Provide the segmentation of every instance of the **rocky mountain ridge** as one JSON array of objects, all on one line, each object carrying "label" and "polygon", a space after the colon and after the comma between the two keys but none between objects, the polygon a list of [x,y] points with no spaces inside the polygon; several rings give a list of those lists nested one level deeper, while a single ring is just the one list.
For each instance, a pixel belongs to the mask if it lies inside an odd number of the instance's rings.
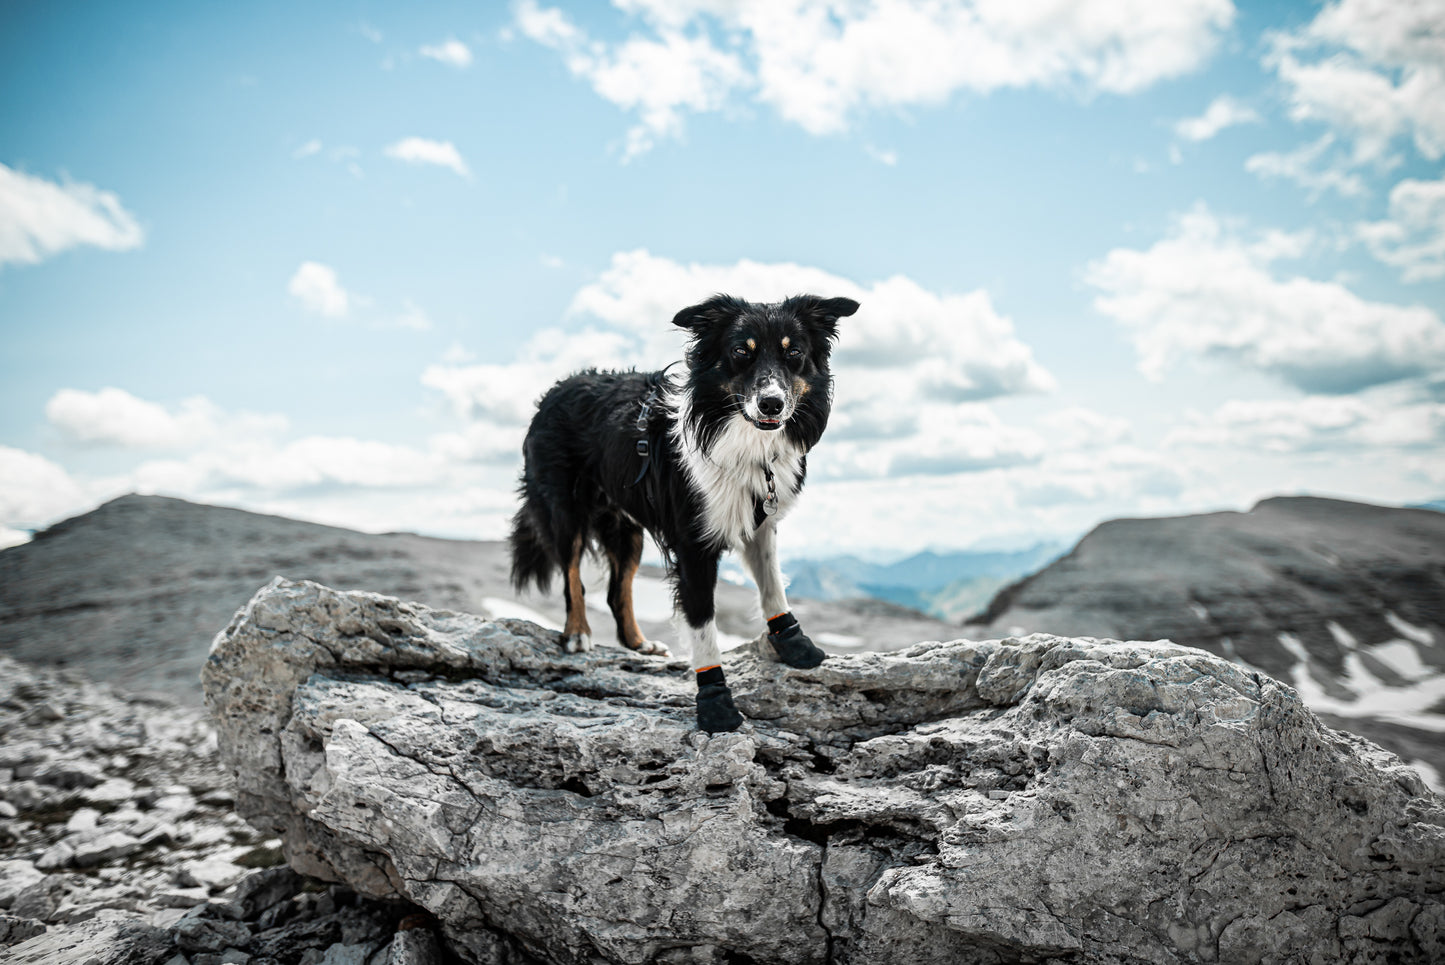
[{"label": "rocky mountain ridge", "polygon": [[[66,666],[133,691],[163,695],[200,705],[197,675],[213,636],[260,586],[277,575],[390,594],[439,607],[532,620],[544,626],[561,627],[564,614],[560,595],[515,594],[510,585],[508,552],[505,543],[440,539],[407,534],[370,534],[157,496],[126,496],[36,534],[32,542],[0,551],[0,653],[38,664]],[[822,605],[801,600],[795,609],[817,643],[835,652],[901,646],[955,632],[948,624],[873,600]],[[634,582],[638,621],[650,639],[673,641],[671,593],[659,568],[644,566]],[[725,650],[763,631],[753,588],[722,583],[717,591],[718,617]],[[597,628],[611,627],[602,568],[587,567],[588,599]],[[604,629],[598,642],[611,642]]]}]

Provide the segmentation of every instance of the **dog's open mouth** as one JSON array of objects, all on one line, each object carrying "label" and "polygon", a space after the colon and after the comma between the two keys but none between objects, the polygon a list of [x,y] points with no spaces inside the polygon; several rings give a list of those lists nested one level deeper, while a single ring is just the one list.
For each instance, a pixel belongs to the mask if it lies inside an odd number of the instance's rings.
[{"label": "dog's open mouth", "polygon": [[757,428],[764,430],[775,430],[781,427],[782,423],[781,419],[771,418],[761,418],[750,420]]}]

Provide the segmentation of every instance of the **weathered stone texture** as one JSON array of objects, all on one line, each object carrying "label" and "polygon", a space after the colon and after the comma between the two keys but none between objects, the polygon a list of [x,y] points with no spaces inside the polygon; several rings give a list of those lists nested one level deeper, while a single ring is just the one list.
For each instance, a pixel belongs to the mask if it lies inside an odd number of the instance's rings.
[{"label": "weathered stone texture", "polygon": [[494,621],[280,579],[262,590],[216,640],[202,678],[225,760],[237,770],[239,811],[262,831],[281,835],[292,867],[377,897],[404,897],[437,915],[453,948],[475,961],[621,962],[938,963],[1067,960],[1074,963],[1445,960],[1445,809],[1410,769],[1372,744],[1324,728],[1288,687],[1193,648],[1036,635],[1016,641],[925,643],[898,653],[835,657],[814,671],[793,671],[749,653],[729,656],[728,677],[749,726],[714,738],[693,730],[692,683],[683,667],[609,648],[566,655],[554,635],[519,621]]}]

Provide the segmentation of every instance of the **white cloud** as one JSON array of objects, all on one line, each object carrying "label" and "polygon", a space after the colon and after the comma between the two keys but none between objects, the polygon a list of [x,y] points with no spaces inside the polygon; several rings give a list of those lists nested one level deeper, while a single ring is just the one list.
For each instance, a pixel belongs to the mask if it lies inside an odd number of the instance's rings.
[{"label": "white cloud", "polygon": [[176,449],[196,446],[225,434],[251,436],[283,431],[287,425],[284,417],[255,415],[247,413],[231,416],[205,398],[199,396],[186,399],[173,411],[153,402],[140,399],[118,388],[104,388],[95,392],[63,388],[48,401],[45,411],[48,421],[70,440],[86,444],[119,446],[125,448]]},{"label": "white cloud", "polygon": [[1014,336],[1011,320],[997,313],[987,292],[980,290],[961,295],[940,295],[901,275],[866,286],[817,268],[788,263],[760,263],[745,259],[731,265],[682,264],[638,250],[616,254],[597,282],[580,289],[570,305],[571,314],[592,314],[623,330],[647,334],[655,346],[656,332],[667,332],[671,318],[680,308],[703,300],[716,292],[731,292],[755,301],[774,301],[802,292],[855,298],[864,306],[857,315],[841,321],[835,358],[839,365],[895,372],[907,369],[909,390],[942,401],[979,400],[1011,394],[1048,391],[1054,384],[1050,375],[1034,361],[1031,350]]},{"label": "white cloud", "polygon": [[1086,281],[1104,292],[1095,301],[1096,308],[1129,329],[1140,356],[1140,369],[1156,380],[1181,356],[1217,357],[1269,373],[1308,392],[1340,393],[1427,374],[1445,365],[1445,324],[1430,308],[1365,301],[1340,284],[1297,277],[1278,279],[1270,270],[1271,261],[1300,253],[1300,242],[1288,235],[1267,235],[1253,245],[1230,233],[1202,204],[1180,219],[1174,234],[1144,251],[1117,248],[1087,269]]},{"label": "white cloud", "polygon": [[1291,116],[1298,121],[1319,121],[1353,138],[1355,163],[1390,163],[1389,148],[1396,139],[1408,136],[1422,155],[1433,160],[1445,153],[1445,0],[1342,0],[1324,7],[1313,21],[1298,32],[1276,36],[1272,53],[1265,59],[1288,89]]},{"label": "white cloud", "polygon": [[[619,0],[617,7],[639,17],[652,38],[634,35],[620,45],[594,41],[561,11],[524,0],[517,6],[516,25],[523,35],[561,52],[573,74],[588,80],[600,96],[641,115],[642,123],[629,133],[629,155],[645,149],[658,137],[677,134],[682,111],[719,111],[734,92],[747,92],[815,135],[840,132],[864,111],[941,103],[958,91],[984,93],[1003,88],[1041,87],[1090,95],[1097,92],[1128,94],[1199,68],[1235,17],[1231,0],[1183,0],[1168,4],[1120,4],[1105,0],[1032,4],[923,0],[876,0],[862,4],[815,0],[693,0],[685,5],[665,0]],[[714,32],[726,38],[722,48],[713,42]]]},{"label": "white cloud", "polygon": [[588,81],[598,95],[625,110],[638,112],[640,123],[629,130],[623,157],[632,158],[650,149],[658,138],[676,136],[682,132],[682,111],[704,112],[721,109],[730,90],[746,82],[746,74],[737,56],[716,49],[707,37],[686,38],[678,30],[665,30],[658,41],[634,37],[609,49],[606,45],[590,41],[560,10],[539,8],[533,0],[522,0],[517,9],[517,24],[522,33],[537,42],[561,52],[571,73]]},{"label": "white cloud", "polygon": [[1184,139],[1197,142],[1211,139],[1227,127],[1250,123],[1258,123],[1262,120],[1255,110],[1227,95],[1221,95],[1212,101],[1201,116],[1182,119],[1175,124],[1175,133]]},{"label": "white cloud", "polygon": [[1191,413],[1185,423],[1172,430],[1166,438],[1165,445],[1185,445],[1290,454],[1303,453],[1369,452],[1379,459],[1384,453],[1408,450],[1440,451],[1445,445],[1445,403],[1396,392],[1376,392],[1358,396],[1311,396],[1295,399],[1229,401],[1210,414]]},{"label": "white cloud", "polygon": [[62,467],[41,456],[0,444],[0,548],[22,542],[29,536],[22,531],[38,528],[66,515],[88,507],[89,497]]},{"label": "white cloud", "polygon": [[287,292],[297,298],[308,311],[328,317],[343,317],[347,315],[352,305],[357,301],[356,297],[343,288],[334,269],[318,262],[306,261],[301,264],[288,283]]},{"label": "white cloud", "polygon": [[424,45],[419,48],[419,53],[423,56],[460,69],[468,68],[473,60],[473,56],[468,46],[453,37],[439,44],[431,45]]},{"label": "white cloud", "polygon": [[323,145],[320,139],[313,138],[295,149],[292,154],[293,158],[298,160],[310,157],[321,152]]},{"label": "white cloud", "polygon": [[1350,172],[1338,163],[1327,162],[1323,167],[1317,164],[1335,142],[1334,134],[1326,133],[1314,142],[1303,145],[1291,152],[1264,152],[1253,155],[1246,160],[1245,167],[1247,171],[1263,178],[1283,178],[1294,182],[1307,189],[1313,198],[1332,190],[1348,197],[1363,195],[1366,190],[1363,179],[1357,174]]},{"label": "white cloud", "polygon": [[33,264],[70,248],[87,245],[114,251],[134,249],[144,242],[144,232],[115,194],[85,183],[71,182],[59,184],[0,165],[0,267],[9,262]]},{"label": "white cloud", "polygon": [[386,156],[414,164],[429,164],[448,168],[463,177],[470,177],[469,169],[455,146],[449,141],[438,141],[417,137],[408,137],[386,147],[384,151]]},{"label": "white cloud", "polygon": [[721,291],[758,301],[774,301],[802,292],[856,298],[863,306],[858,314],[839,321],[840,339],[834,354],[837,382],[828,456],[819,465],[820,479],[975,472],[1036,462],[1046,446],[1036,431],[1005,425],[980,400],[1051,390],[1054,381],[1013,333],[1012,322],[996,312],[986,291],[941,296],[900,275],[867,286],[813,267],[743,260],[729,265],[683,264],[639,250],[615,254],[608,270],[574,296],[568,314],[588,325],[580,331],[541,330],[508,362],[433,364],[423,374],[423,384],[440,391],[458,415],[513,442],[497,447],[486,442],[488,430],[474,430],[448,441],[450,453],[470,452],[472,461],[516,460],[516,442],[535,410],[535,400],[556,380],[582,368],[659,368],[681,357],[686,336],[670,322],[677,311]]},{"label": "white cloud", "polygon": [[1390,194],[1388,220],[1359,224],[1357,232],[1377,259],[1401,270],[1404,281],[1415,282],[1445,277],[1445,179],[1433,181],[1406,179],[1395,185]]}]

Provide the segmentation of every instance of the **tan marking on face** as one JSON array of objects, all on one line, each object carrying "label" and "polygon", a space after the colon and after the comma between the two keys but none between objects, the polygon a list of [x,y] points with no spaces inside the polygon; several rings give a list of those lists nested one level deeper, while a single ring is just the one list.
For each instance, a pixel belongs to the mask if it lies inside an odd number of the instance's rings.
[{"label": "tan marking on face", "polygon": [[750,351],[756,351],[756,342],[753,338],[749,338],[746,343]]},{"label": "tan marking on face", "polygon": [[796,396],[800,397],[808,393],[811,387],[807,381],[801,378],[795,378],[793,381],[793,389]]},{"label": "tan marking on face", "polygon": [[782,348],[785,350],[790,347],[790,336],[784,336],[781,341]]}]

